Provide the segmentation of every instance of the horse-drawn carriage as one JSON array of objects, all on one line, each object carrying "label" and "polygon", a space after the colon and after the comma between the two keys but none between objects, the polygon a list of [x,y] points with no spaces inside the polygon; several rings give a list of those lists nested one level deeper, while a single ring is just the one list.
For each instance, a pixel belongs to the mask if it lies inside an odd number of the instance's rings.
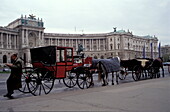
[{"label": "horse-drawn carriage", "polygon": [[132,75],[132,79],[133,77],[134,81],[137,81],[141,79],[141,77],[146,79],[147,78],[151,78],[151,79],[155,77],[160,77],[160,73],[159,69],[162,68],[162,74],[164,77],[164,72],[163,68],[162,63],[160,60],[156,59],[155,60],[147,58],[137,58],[139,59],[125,60],[121,60],[121,69],[119,77],[120,80],[124,80],[130,71]]},{"label": "horse-drawn carriage", "polygon": [[[82,89],[90,87],[91,81],[91,77],[89,77],[88,70],[90,64],[91,66],[92,58],[90,57],[85,58],[81,55],[73,56],[73,47],[69,47],[47,46],[49,47],[42,47],[30,49],[31,55],[31,59],[33,67],[34,68],[24,68],[23,71],[23,86],[20,90],[20,91],[25,92],[30,92],[34,95],[48,94],[52,89],[54,84],[55,79],[63,79],[64,84],[68,87],[74,87],[77,83],[80,88]],[[80,73],[78,73],[74,70],[80,66],[85,70]]]},{"label": "horse-drawn carriage", "polygon": [[93,83],[94,85],[93,78],[93,74],[97,72],[99,79],[103,79],[103,85],[107,85],[108,83],[108,74],[111,73],[112,75],[112,84],[114,84],[114,76],[116,72],[116,81],[118,84],[118,78],[122,80],[126,78],[128,71],[131,71],[132,75],[132,77],[135,81],[140,80],[141,76],[145,73],[145,76],[149,76],[151,78],[153,77],[155,73],[159,73],[159,71],[155,69],[153,61],[150,59],[141,59],[125,60],[121,60],[117,57],[109,59],[92,59],[92,57],[87,57],[85,58],[83,54],[79,53],[76,54],[78,55],[73,55],[73,49],[74,48],[70,47],[48,46],[46,47],[42,47],[30,49],[31,55],[31,62],[33,66],[32,68],[28,67],[27,67],[23,69],[22,82],[22,86],[19,90],[26,93],[29,92],[35,95],[48,94],[52,89],[53,88],[55,79],[62,79],[64,84],[68,87],[71,88],[75,86],[77,84],[80,89],[89,88]]}]

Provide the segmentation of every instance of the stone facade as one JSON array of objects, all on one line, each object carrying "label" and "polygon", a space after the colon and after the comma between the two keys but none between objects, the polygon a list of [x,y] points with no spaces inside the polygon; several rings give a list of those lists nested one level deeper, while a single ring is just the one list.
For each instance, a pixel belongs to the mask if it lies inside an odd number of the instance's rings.
[{"label": "stone facade", "polygon": [[115,28],[113,32],[96,34],[72,34],[50,33],[44,33],[44,24],[42,20],[38,19],[36,19],[34,15],[29,15],[29,17],[24,17],[22,16],[9,24],[5,27],[0,27],[0,63],[3,63],[10,62],[10,55],[14,53],[18,53],[20,57],[24,59],[28,62],[30,62],[31,58],[30,57],[30,53],[29,49],[31,48],[43,46],[57,45],[58,46],[66,46],[73,47],[75,52],[74,51],[75,55],[78,47],[78,44],[82,44],[85,49],[84,50],[85,55],[88,56],[96,58],[105,58],[118,56],[122,59],[126,59],[141,58],[143,57],[143,50],[145,47],[145,57],[150,58],[154,58],[158,56],[158,40],[156,37],[146,36],[137,36],[132,34],[132,32],[122,30],[116,31],[116,29]]}]

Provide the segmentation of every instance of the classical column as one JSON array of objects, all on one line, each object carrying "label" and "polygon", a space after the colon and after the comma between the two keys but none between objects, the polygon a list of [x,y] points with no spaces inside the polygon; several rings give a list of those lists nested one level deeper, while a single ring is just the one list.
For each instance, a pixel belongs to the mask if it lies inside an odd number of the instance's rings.
[{"label": "classical column", "polygon": [[96,43],[97,51],[99,50],[99,45],[98,47],[99,43],[99,41],[100,40],[96,39]]},{"label": "classical column", "polygon": [[14,49],[16,49],[16,35],[13,36],[14,40],[13,41]]},{"label": "classical column", "polygon": [[93,52],[93,39],[91,39],[91,49]]},{"label": "classical column", "polygon": [[50,38],[50,45],[52,45],[52,38]]},{"label": "classical column", "polygon": [[98,44],[99,48],[98,50],[100,51],[100,39],[98,40],[99,42],[99,46]]},{"label": "classical column", "polygon": [[9,34],[9,47],[11,50],[12,46],[12,36],[13,35]]},{"label": "classical column", "polygon": [[54,39],[54,45],[58,44],[57,43],[57,39],[55,37]]},{"label": "classical column", "polygon": [[104,50],[108,50],[107,47],[107,43],[106,38],[104,41],[103,39],[103,43],[104,47],[103,45],[104,49]]},{"label": "classical column", "polygon": [[76,52],[78,48],[78,39],[76,39]]},{"label": "classical column", "polygon": [[22,38],[21,36],[22,40],[22,48],[24,45],[24,40],[25,42],[24,35],[24,29],[22,29]]},{"label": "classical column", "polygon": [[29,46],[28,34],[28,30],[26,30],[26,46]]},{"label": "classical column", "polygon": [[89,43],[90,51],[92,50],[91,43],[91,39],[89,39]]},{"label": "classical column", "polygon": [[68,39],[68,47],[71,47],[71,41],[72,40]]},{"label": "classical column", "polygon": [[69,47],[72,47],[71,42],[72,42],[70,38],[69,40]]},{"label": "classical column", "polygon": [[83,48],[85,47],[85,43],[84,42],[85,42],[83,38]]},{"label": "classical column", "polygon": [[17,34],[16,37],[16,48],[19,48],[19,39]]},{"label": "classical column", "polygon": [[41,45],[44,45],[44,34],[42,30],[41,33]]},{"label": "classical column", "polygon": [[57,39],[57,46],[59,46],[59,39]]},{"label": "classical column", "polygon": [[11,50],[12,46],[12,36],[13,35],[9,34],[9,47]]},{"label": "classical column", "polygon": [[8,40],[9,42],[8,38],[8,34],[6,34],[6,47],[8,50],[8,42],[9,44]]},{"label": "classical column", "polygon": [[72,48],[73,46],[74,38],[73,40],[72,38]]},{"label": "classical column", "polygon": [[66,46],[66,39],[64,39],[64,46]]},{"label": "classical column", "polygon": [[70,39],[70,44],[72,48],[73,46],[73,39]]},{"label": "classical column", "polygon": [[1,35],[1,48],[3,48],[3,43],[4,45],[3,38],[3,33],[1,33],[0,37]]},{"label": "classical column", "polygon": [[50,45],[50,38],[47,38],[48,44],[46,45]]},{"label": "classical column", "polygon": [[41,31],[39,31],[38,42],[39,40],[38,45],[39,47],[41,44]]},{"label": "classical column", "polygon": [[85,47],[84,45],[85,51],[87,51],[87,44],[86,46],[87,42],[87,39],[84,39],[84,43]]}]

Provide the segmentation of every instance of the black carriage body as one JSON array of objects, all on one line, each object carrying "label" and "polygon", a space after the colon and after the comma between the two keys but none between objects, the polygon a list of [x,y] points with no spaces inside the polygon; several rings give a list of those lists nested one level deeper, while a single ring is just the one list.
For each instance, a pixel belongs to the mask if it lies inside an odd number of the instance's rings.
[{"label": "black carriage body", "polygon": [[46,47],[42,47],[30,49],[31,55],[31,59],[32,63],[39,62],[41,62],[45,64],[51,64],[51,65],[56,63],[56,51],[57,47],[55,46],[48,46]]}]

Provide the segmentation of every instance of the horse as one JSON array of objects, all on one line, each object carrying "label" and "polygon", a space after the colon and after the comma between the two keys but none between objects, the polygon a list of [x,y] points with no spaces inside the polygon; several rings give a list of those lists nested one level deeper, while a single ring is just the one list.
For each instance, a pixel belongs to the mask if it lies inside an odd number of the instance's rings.
[{"label": "horse", "polygon": [[[114,74],[115,72],[117,77],[119,75],[117,74],[120,69],[120,58],[118,57],[114,57],[116,58],[104,59],[94,59],[92,60],[92,64],[91,69],[96,69],[98,74],[98,81],[101,81],[101,78],[103,82],[102,86],[104,86],[108,85],[108,74],[111,73],[112,75],[112,85],[114,85]],[[118,84],[118,80],[116,77],[116,81]],[[97,73],[93,71],[92,75],[94,73]]]},{"label": "horse", "polygon": [[164,72],[163,63],[163,59],[161,57],[157,57],[159,58],[154,59],[150,67],[151,68],[153,69],[153,74],[154,76],[152,77],[156,78],[157,76],[157,78],[160,77],[160,72],[159,74],[160,67],[162,70],[162,77],[164,77]]}]

